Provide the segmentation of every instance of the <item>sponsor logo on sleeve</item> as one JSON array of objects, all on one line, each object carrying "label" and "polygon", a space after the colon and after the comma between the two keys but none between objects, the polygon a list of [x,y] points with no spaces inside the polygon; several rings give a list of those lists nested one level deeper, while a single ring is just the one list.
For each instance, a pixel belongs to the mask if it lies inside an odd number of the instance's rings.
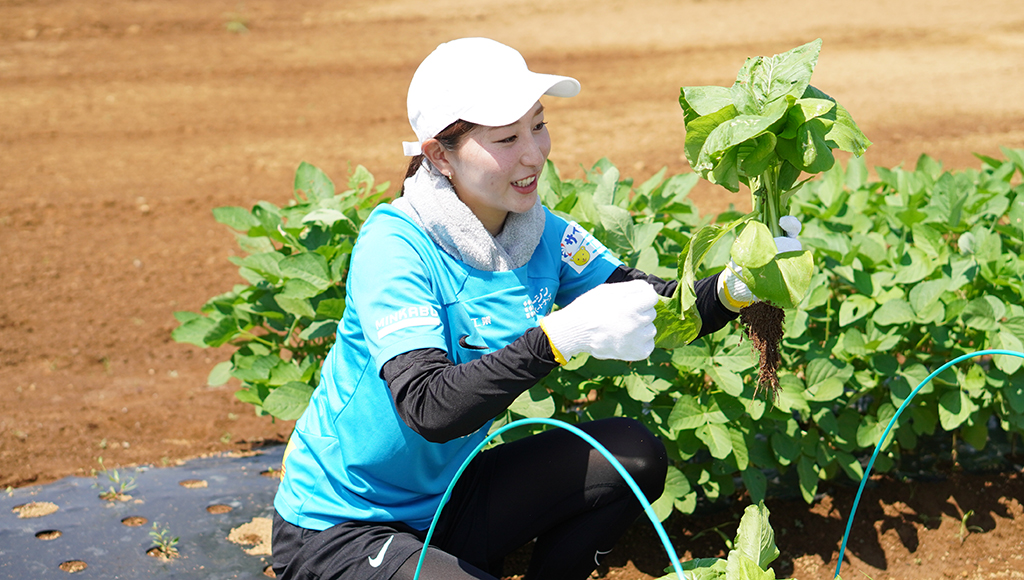
[{"label": "sponsor logo on sleeve", "polygon": [[438,312],[432,306],[412,306],[399,309],[393,313],[379,319],[375,323],[378,341],[390,334],[403,329],[419,326],[439,326],[441,322]]},{"label": "sponsor logo on sleeve", "polygon": [[575,222],[570,222],[563,234],[560,245],[562,261],[569,265],[575,272],[580,273],[590,264],[593,258],[605,250],[603,245]]}]

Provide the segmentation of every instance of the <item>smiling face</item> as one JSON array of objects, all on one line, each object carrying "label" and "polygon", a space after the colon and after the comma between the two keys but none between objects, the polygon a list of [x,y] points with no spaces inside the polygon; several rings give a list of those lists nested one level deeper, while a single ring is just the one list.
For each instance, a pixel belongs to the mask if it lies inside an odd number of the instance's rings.
[{"label": "smiling face", "polygon": [[521,213],[530,210],[537,201],[538,180],[551,148],[550,136],[544,122],[543,106],[538,102],[518,121],[503,127],[478,127],[467,133],[454,150],[446,150],[433,140],[424,143],[424,152],[434,165],[445,175],[450,175],[457,195],[470,209],[493,236],[499,234],[509,212]]}]

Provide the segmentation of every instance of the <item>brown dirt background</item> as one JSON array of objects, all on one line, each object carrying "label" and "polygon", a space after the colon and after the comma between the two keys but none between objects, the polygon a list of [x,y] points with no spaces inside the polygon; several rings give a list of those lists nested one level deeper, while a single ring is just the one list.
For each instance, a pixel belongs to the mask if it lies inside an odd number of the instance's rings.
[{"label": "brown dirt background", "polygon": [[[565,176],[576,177],[603,155],[639,181],[666,166],[671,174],[687,170],[677,92],[682,85],[730,85],[746,56],[775,54],[821,36],[825,43],[813,82],[845,105],[874,144],[866,155],[869,166],[910,166],[925,152],[952,168],[978,167],[974,152],[999,157],[999,146],[1024,147],[1024,4],[1018,0],[864,0],[856,3],[797,0],[475,0],[295,0],[0,1],[0,487],[46,483],[67,475],[88,475],[102,455],[108,467],[137,463],[164,464],[209,453],[284,441],[291,425],[258,417],[232,397],[233,387],[208,388],[205,376],[229,351],[205,351],[169,340],[175,310],[197,310],[206,299],[242,282],[227,259],[238,252],[231,233],[211,218],[214,206],[288,203],[294,169],[305,159],[343,183],[350,166],[362,163],[381,180],[397,185],[406,164],[399,142],[412,137],[405,115],[405,91],[417,63],[440,42],[462,36],[489,36],[519,48],[534,70],[574,75],[584,87],[576,99],[547,99],[555,162]],[[847,578],[1022,578],[1021,482],[1016,476],[972,476],[953,473],[941,484],[886,481],[862,505],[844,573]],[[771,505],[783,555],[778,572],[805,578],[831,578],[853,490],[832,486],[816,505],[780,501]],[[606,578],[657,577],[666,562],[649,526],[639,526],[613,555]],[[714,533],[692,537],[737,515],[724,512],[704,518],[671,519],[683,551],[711,557],[724,546]],[[701,185],[692,195],[704,213],[750,205],[747,196]],[[961,518],[970,509],[980,532],[960,534]],[[246,34],[228,31],[232,22],[245,23]]]}]

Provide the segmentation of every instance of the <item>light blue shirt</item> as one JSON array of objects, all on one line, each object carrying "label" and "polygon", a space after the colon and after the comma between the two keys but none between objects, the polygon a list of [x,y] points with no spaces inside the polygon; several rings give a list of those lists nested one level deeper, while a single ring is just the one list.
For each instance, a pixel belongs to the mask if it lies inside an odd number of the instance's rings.
[{"label": "light blue shirt", "polygon": [[429,442],[407,426],[397,413],[389,388],[379,376],[382,366],[397,355],[417,349],[434,348],[444,350],[455,364],[465,363],[508,345],[533,326],[556,305],[565,305],[586,291],[604,282],[621,262],[578,225],[546,211],[544,233],[529,263],[513,271],[495,272],[476,270],[448,255],[404,213],[384,203],[367,218],[353,250],[346,288],[346,309],[338,329],[337,340],[323,364],[320,383],[302,417],[297,422],[284,457],[285,474],[275,499],[275,509],[291,524],[320,531],[344,521],[400,521],[420,530],[427,528],[458,468],[488,433],[490,421],[473,434],[440,444]]}]

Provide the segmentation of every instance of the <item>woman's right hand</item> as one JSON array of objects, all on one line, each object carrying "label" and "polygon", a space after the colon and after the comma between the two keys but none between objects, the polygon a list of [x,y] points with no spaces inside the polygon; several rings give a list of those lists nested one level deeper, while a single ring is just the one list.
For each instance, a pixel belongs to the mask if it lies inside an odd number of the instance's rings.
[{"label": "woman's right hand", "polygon": [[653,323],[656,315],[654,307],[660,298],[648,281],[634,280],[626,282],[600,285],[582,295],[565,307],[554,312],[542,319],[540,325],[547,335],[555,352],[556,360],[563,364],[581,351],[600,359],[611,359],[634,361],[646,359],[653,351],[656,329]]}]

